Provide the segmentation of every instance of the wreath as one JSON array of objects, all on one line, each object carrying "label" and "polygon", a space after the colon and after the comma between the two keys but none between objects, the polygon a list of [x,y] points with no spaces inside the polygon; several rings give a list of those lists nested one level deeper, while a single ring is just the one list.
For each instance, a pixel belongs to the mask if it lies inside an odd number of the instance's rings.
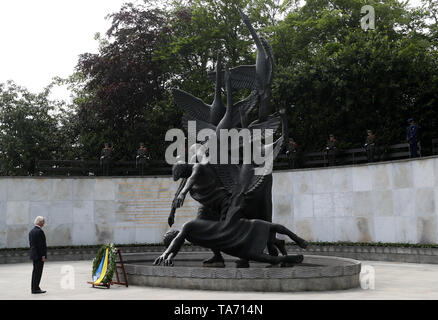
[{"label": "wreath", "polygon": [[97,254],[95,258],[93,259],[92,276],[93,277],[98,269],[101,262],[104,257],[106,250],[107,248],[108,250],[108,262],[107,269],[106,273],[101,282],[102,284],[107,285],[112,281],[113,275],[116,268],[116,256],[117,248],[115,248],[114,244],[110,243],[112,244],[104,245],[99,249]]}]

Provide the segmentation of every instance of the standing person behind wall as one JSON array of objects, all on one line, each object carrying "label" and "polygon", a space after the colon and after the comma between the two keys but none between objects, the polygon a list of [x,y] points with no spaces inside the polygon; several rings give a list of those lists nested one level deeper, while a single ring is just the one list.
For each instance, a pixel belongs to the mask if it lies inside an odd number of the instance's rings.
[{"label": "standing person behind wall", "polygon": [[418,157],[417,149],[418,145],[418,127],[415,123],[413,118],[409,118],[408,121],[409,125],[407,129],[407,136],[406,138],[409,144],[410,154],[410,158],[414,158]]},{"label": "standing person behind wall", "polygon": [[367,130],[367,134],[366,141],[364,145],[365,150],[366,148],[367,160],[369,162],[374,162],[374,158],[376,147],[376,137],[372,131],[373,130]]},{"label": "standing person behind wall", "polygon": [[144,143],[140,143],[139,149],[137,150],[136,163],[136,167],[140,167],[139,169],[140,175],[143,175],[144,173],[145,168],[148,166],[148,162],[150,159],[147,148],[144,145]]},{"label": "standing person behind wall", "polygon": [[287,145],[286,156],[287,154],[289,164],[289,168],[295,168],[296,164],[296,157],[298,145],[297,144],[292,137],[291,139],[290,137],[289,142]]},{"label": "standing person behind wall", "polygon": [[331,134],[329,135],[329,139],[327,142],[326,148],[325,150],[327,154],[329,165],[330,166],[335,166],[336,164],[336,159],[338,155],[339,149],[338,149],[339,144],[338,141],[333,134]]},{"label": "standing person behind wall", "polygon": [[106,176],[108,176],[110,172],[111,159],[112,155],[113,147],[112,149],[109,145],[109,143],[106,143],[105,142],[104,147],[101,151],[100,163],[102,170],[102,174]]}]

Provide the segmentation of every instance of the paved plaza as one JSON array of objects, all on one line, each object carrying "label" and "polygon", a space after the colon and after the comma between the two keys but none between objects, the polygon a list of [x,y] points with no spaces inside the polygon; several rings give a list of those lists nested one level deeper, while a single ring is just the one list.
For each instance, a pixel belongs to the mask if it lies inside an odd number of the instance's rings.
[{"label": "paved plaza", "polygon": [[[374,289],[365,290],[361,288],[342,291],[318,292],[279,293],[203,291],[131,286],[127,288],[122,286],[114,286],[109,289],[92,288],[87,282],[91,280],[91,261],[49,262],[45,263],[41,286],[42,290],[48,290],[45,294],[34,295],[30,294],[30,280],[33,264],[29,263],[0,265],[0,300],[109,300],[113,299],[128,300],[263,300],[325,299],[336,300],[349,299],[353,300],[384,299],[438,299],[438,265],[367,261],[362,262],[363,270],[374,270]],[[372,281],[368,283],[368,287],[372,287]]]}]

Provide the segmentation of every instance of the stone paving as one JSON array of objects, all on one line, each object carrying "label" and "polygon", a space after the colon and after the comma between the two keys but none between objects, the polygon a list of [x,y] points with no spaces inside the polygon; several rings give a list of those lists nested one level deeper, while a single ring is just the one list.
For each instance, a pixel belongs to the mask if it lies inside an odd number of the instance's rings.
[{"label": "stone paving", "polygon": [[394,299],[398,300],[409,299],[415,300],[438,299],[438,265],[367,261],[362,261],[363,271],[369,270],[374,271],[374,289],[372,289],[373,281],[365,282],[365,277],[362,278],[362,286],[370,288],[366,290],[360,288],[342,291],[322,292],[276,293],[250,292],[232,292],[185,290],[134,286],[124,287],[115,285],[109,289],[92,288],[87,282],[91,280],[91,261],[49,262],[45,264],[41,286],[48,293],[35,295],[30,294],[30,284],[32,265],[30,261],[28,263],[0,265],[0,300],[110,300],[114,299],[125,300],[292,300],[296,299],[335,300],[367,300],[374,299],[379,300]]}]

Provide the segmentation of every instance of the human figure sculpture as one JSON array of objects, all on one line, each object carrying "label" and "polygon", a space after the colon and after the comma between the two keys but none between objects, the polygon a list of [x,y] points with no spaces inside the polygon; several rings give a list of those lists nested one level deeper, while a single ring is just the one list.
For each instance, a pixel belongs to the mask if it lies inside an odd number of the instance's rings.
[{"label": "human figure sculpture", "polygon": [[[200,203],[197,219],[204,220],[218,221],[224,218],[228,209],[230,196],[226,189],[221,186],[216,173],[209,163],[198,163],[194,164],[178,163],[173,166],[172,174],[175,182],[181,178],[185,179],[184,183],[176,198],[172,207],[174,208],[169,216],[168,221],[169,225],[173,226],[175,215],[175,210],[183,205],[186,195],[190,192],[191,197]],[[214,256],[203,262],[203,266],[224,267],[224,260],[219,251],[213,250]]]},{"label": "human figure sculpture", "polygon": [[185,240],[187,240],[193,244],[212,249],[214,251],[220,251],[242,259],[268,263],[275,265],[282,263],[300,263],[303,259],[302,255],[290,256],[292,255],[274,256],[263,253],[270,239],[275,238],[277,233],[286,235],[295,242],[302,248],[307,248],[307,242],[282,225],[258,219],[248,219],[244,218],[244,213],[246,205],[245,191],[249,183],[248,178],[248,174],[240,175],[238,186],[232,195],[230,204],[226,213],[226,218],[220,221],[216,221],[200,219],[195,219],[185,223],[182,229],[172,241],[168,248],[154,262],[155,265],[173,266],[173,260],[179,251]]}]

